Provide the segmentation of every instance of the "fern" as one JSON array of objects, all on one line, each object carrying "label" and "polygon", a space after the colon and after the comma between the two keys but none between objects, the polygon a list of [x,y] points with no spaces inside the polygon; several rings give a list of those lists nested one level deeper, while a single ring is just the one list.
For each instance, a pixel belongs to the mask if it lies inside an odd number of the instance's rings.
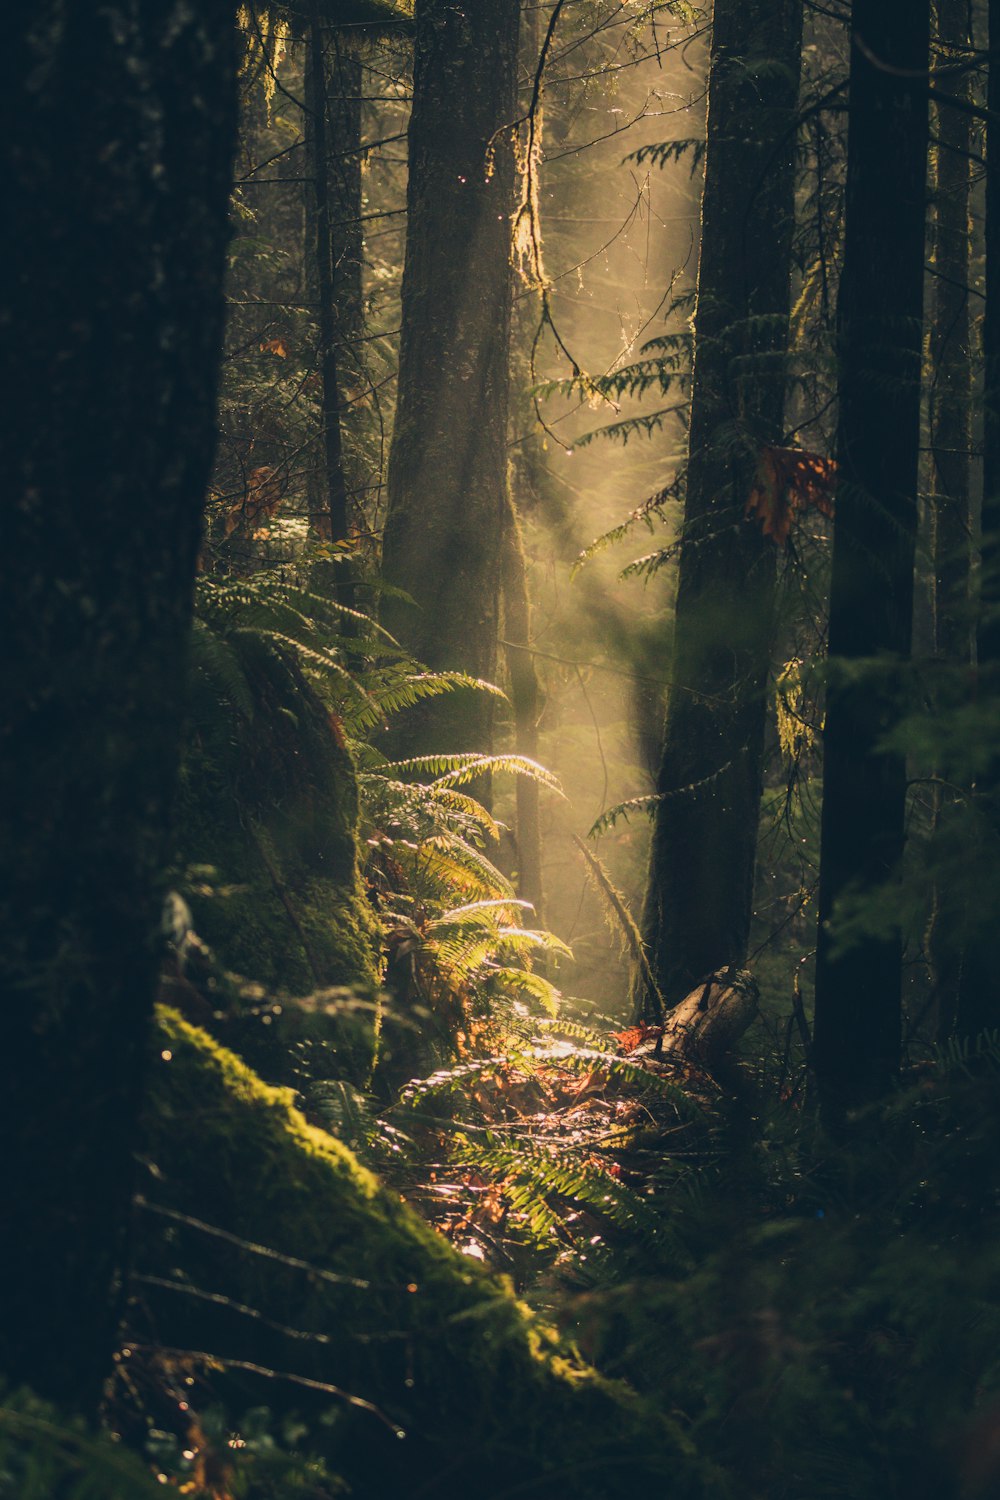
[{"label": "fern", "polygon": [[[612,1040],[607,1034],[600,1032],[579,1023],[560,1018],[551,1020],[544,1020],[537,1023],[541,1030],[552,1033],[575,1040],[596,1051],[603,1052],[611,1048]],[[616,1055],[609,1050],[608,1055]]]},{"label": "fern", "polygon": [[470,783],[487,774],[511,774],[523,776],[564,798],[562,789],[557,779],[538,763],[520,755],[488,755],[471,753],[418,756],[402,761],[386,763],[386,770],[412,774],[422,772],[435,778],[433,785],[438,788],[447,788]]},{"label": "fern", "polygon": [[537,1061],[546,1061],[582,1074],[588,1074],[598,1069],[612,1080],[624,1084],[640,1093],[655,1097],[668,1104],[686,1118],[694,1118],[702,1113],[704,1107],[687,1090],[664,1076],[609,1051],[578,1046],[555,1052],[549,1049],[540,1049],[534,1055]]},{"label": "fern", "polygon": [[457,671],[430,673],[414,668],[413,663],[396,663],[387,670],[366,675],[365,684],[368,707],[345,718],[346,727],[358,734],[383,725],[385,719],[403,711],[428,698],[459,690],[483,692],[506,700],[505,694],[493,684]]},{"label": "fern", "polygon": [[525,969],[492,966],[486,981],[491,988],[530,999],[542,1007],[550,1018],[557,1014],[561,1000],[560,992],[553,983],[541,975]]},{"label": "fern", "polygon": [[641,812],[651,817],[656,807],[663,799],[660,794],[645,794],[621,802],[606,810],[594,823],[588,833],[588,837],[594,838],[614,828],[620,819],[624,818],[626,822],[630,821],[631,814]]},{"label": "fern", "polygon": [[478,1140],[460,1134],[454,1146],[454,1160],[505,1182],[504,1192],[514,1213],[522,1215],[534,1236],[546,1236],[564,1223],[564,1218],[547,1200],[554,1196],[585,1206],[618,1230],[643,1237],[647,1244],[665,1235],[664,1217],[635,1191],[613,1178],[604,1168],[581,1162],[562,1149],[552,1149],[526,1138],[512,1142],[486,1130]]}]

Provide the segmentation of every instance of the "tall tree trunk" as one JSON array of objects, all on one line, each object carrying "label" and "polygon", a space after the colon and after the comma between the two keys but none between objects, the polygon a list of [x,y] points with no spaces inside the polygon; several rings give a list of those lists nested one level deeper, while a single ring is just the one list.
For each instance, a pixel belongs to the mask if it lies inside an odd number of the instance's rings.
[{"label": "tall tree trunk", "polygon": [[[335,33],[327,46],[319,1],[312,0],[306,37],[305,96],[307,281],[317,303],[318,360],[320,379],[320,460],[309,486],[312,529],[334,543],[347,541],[351,522],[351,502],[344,437],[342,375],[352,336],[357,356],[361,314],[360,189],[360,64],[346,42]],[[344,603],[353,604],[353,586],[345,564],[332,565],[327,582]]]},{"label": "tall tree trunk", "polygon": [[0,450],[8,502],[4,526],[5,585],[0,594],[0,636],[4,643],[4,728],[0,735],[0,985],[6,1007],[0,1056],[0,1131],[6,1144],[1,1198],[8,1210],[0,1294],[0,1371],[52,1398],[93,1410],[110,1366],[138,1099],[158,955],[159,885],[174,781],[191,597],[203,500],[213,449],[235,115],[234,17],[226,4],[163,0],[109,0],[97,8],[42,1],[10,14],[4,33],[9,73],[0,108],[8,229],[0,246],[0,384]]},{"label": "tall tree trunk", "polygon": [[[417,0],[413,108],[409,133],[408,233],[403,288],[398,403],[389,467],[383,569],[386,582],[409,593],[417,607],[387,597],[384,622],[418,659],[435,669],[460,669],[491,680],[496,673],[501,543],[507,507],[508,361],[512,292],[510,241],[514,167],[512,123],[515,117],[520,0]],[[492,702],[485,694],[449,694],[409,713],[394,745],[402,753],[488,749],[492,738]]]},{"label": "tall tree trunk", "polygon": [[[677,1004],[707,972],[745,959],[749,933],[760,797],[775,571],[775,545],[743,513],[762,446],[782,441],[791,244],[794,216],[794,156],[802,23],[802,0],[716,0],[710,70],[705,184],[698,284],[686,507],[680,561],[672,681],[666,716],[644,933],[657,986],[667,1005]],[[644,986],[642,1010],[655,1012],[659,998]]]},{"label": "tall tree trunk", "polygon": [[[989,0],[989,47],[986,206],[986,306],[983,333],[983,349],[985,365],[983,495],[981,530],[981,577],[977,636],[978,698],[985,710],[1000,699],[1000,123],[1000,0]],[[956,1023],[957,1033],[968,1040],[997,1025],[1000,1015],[996,979],[996,923],[979,913],[964,953]],[[969,853],[971,869],[993,884],[1000,852],[1000,755],[996,754],[973,790],[977,838]]]},{"label": "tall tree trunk", "polygon": [[[972,49],[970,0],[936,0],[936,62],[931,79],[941,97],[935,108],[936,144],[932,155],[935,198],[934,271],[930,351],[932,368],[929,405],[932,486],[931,511],[934,653],[941,661],[957,666],[971,664],[970,570],[972,537],[971,498],[972,321],[970,312],[971,234],[972,74],[968,67]],[[964,895],[935,880],[926,942],[937,1006],[937,1031],[942,1040],[951,1034],[955,1023],[967,925]],[[955,795],[937,786],[933,792],[932,823],[938,835],[956,813]],[[951,767],[941,766],[940,775],[951,782],[956,779]]]},{"label": "tall tree trunk", "polygon": [[971,321],[969,301],[970,263],[970,165],[972,146],[972,72],[955,70],[968,63],[971,51],[968,0],[937,0],[938,60],[932,80],[937,90],[955,103],[939,102],[936,109],[935,192],[936,199],[935,252],[931,338],[933,382],[930,398],[930,422],[932,450],[936,652],[949,661],[970,660],[969,592],[971,453]]},{"label": "tall tree trunk", "polygon": [[[902,755],[880,752],[879,742],[898,714],[899,673],[910,652],[918,477],[927,141],[928,0],[855,0],[852,28],[844,264],[839,297],[839,471],[829,626],[830,664],[826,714],[814,1058],[822,1106],[834,1124],[851,1106],[877,1096],[899,1066],[902,944],[898,931],[883,936],[873,918],[868,934],[838,943],[838,903],[847,895],[870,901],[897,873],[903,842],[907,771]],[[862,672],[856,663],[877,657],[881,662]]]}]

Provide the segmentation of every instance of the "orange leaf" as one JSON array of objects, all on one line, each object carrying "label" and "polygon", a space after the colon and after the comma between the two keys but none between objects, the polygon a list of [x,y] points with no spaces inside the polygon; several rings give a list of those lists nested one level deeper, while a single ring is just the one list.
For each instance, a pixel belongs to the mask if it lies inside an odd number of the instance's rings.
[{"label": "orange leaf", "polygon": [[656,1038],[662,1035],[662,1027],[654,1026],[642,1022],[637,1025],[620,1032],[611,1033],[619,1044],[619,1050],[627,1055],[648,1040]]},{"label": "orange leaf", "polygon": [[280,358],[284,359],[288,357],[288,352],[287,347],[281,336],[261,341],[260,348],[261,352],[266,352],[271,353]]},{"label": "orange leaf", "polygon": [[835,461],[805,450],[768,446],[762,450],[745,513],[747,518],[758,516],[763,534],[772,538],[777,546],[787,541],[795,514],[811,507],[832,518],[837,467]]}]

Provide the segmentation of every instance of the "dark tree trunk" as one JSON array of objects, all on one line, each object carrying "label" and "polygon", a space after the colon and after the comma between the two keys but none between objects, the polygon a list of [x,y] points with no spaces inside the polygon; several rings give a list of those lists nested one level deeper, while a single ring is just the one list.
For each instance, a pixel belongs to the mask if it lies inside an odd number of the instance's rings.
[{"label": "dark tree trunk", "polygon": [[[317,305],[318,364],[320,377],[320,453],[309,488],[312,529],[331,542],[346,542],[351,528],[352,510],[345,439],[342,371],[359,353],[362,312],[360,222],[361,187],[360,182],[360,62],[336,32],[326,44],[319,3],[313,0],[306,37],[305,94],[307,280]],[[337,564],[324,579],[346,604],[353,604],[353,589],[346,564]]]},{"label": "dark tree trunk", "polygon": [[[751,918],[775,575],[775,546],[744,513],[762,446],[782,442],[791,242],[794,217],[794,156],[802,23],[802,0],[717,0],[714,17],[685,518],[680,561],[673,666],[657,789],[664,799],[657,808],[643,932],[656,981],[667,1006],[678,1003],[707,972],[745,960]],[[659,1000],[645,988],[641,1008],[654,1012]]]},{"label": "dark tree trunk", "polygon": [[953,662],[969,661],[971,645],[969,606],[971,438],[971,321],[969,301],[971,228],[970,205],[972,134],[972,72],[954,72],[971,57],[968,0],[937,0],[938,59],[933,79],[936,89],[955,103],[939,102],[936,109],[935,191],[936,211],[931,353],[933,368],[930,408],[932,457],[935,596],[935,645],[937,654]]},{"label": "dark tree trunk", "polygon": [[[822,1105],[832,1123],[848,1108],[878,1095],[899,1065],[902,943],[897,932],[868,934],[838,947],[838,902],[847,895],[870,903],[896,874],[903,845],[906,775],[903,756],[879,752],[878,745],[899,712],[899,673],[910,652],[918,478],[921,344],[926,193],[929,6],[926,0],[855,0],[852,35],[844,265],[839,296],[839,469],[829,628],[830,665],[826,714],[814,1058]],[[881,663],[861,672],[856,664],[877,656]]]},{"label": "dark tree trunk", "polygon": [[[983,497],[981,532],[981,576],[977,640],[979,700],[985,710],[1000,697],[1000,124],[1000,67],[996,60],[1000,47],[1000,0],[989,0],[989,49],[986,206],[986,306],[983,333],[983,350],[985,363]],[[997,950],[995,925],[981,912],[974,926],[970,912],[970,935],[963,957],[956,1026],[959,1035],[970,1040],[1000,1022],[1000,1003],[997,992]],[[994,753],[991,764],[973,789],[976,841],[969,851],[970,868],[982,874],[982,879],[995,885],[1000,849],[1000,753]]]},{"label": "dark tree trunk", "polygon": [[[417,0],[413,108],[409,134],[408,234],[403,286],[398,405],[388,473],[388,506],[383,563],[386,581],[412,595],[416,608],[388,598],[384,608],[384,622],[416,658],[435,669],[460,669],[491,680],[496,674],[501,543],[507,506],[508,361],[512,290],[510,242],[514,168],[512,124],[515,117],[520,0]],[[483,694],[451,694],[410,713],[394,747],[404,753],[491,748],[493,703]]]},{"label": "dark tree trunk", "polygon": [[6,1144],[1,1198],[7,1211],[0,1296],[0,1371],[50,1397],[93,1411],[110,1365],[142,1068],[157,962],[160,886],[181,716],[185,652],[204,491],[213,452],[235,113],[235,47],[231,7],[171,0],[110,0],[97,7],[39,2],[9,15],[4,32],[9,74],[0,106],[7,225],[0,250],[1,385],[0,450],[7,496],[0,630],[4,644],[4,727],[0,737],[0,984],[6,1006],[0,1058],[0,1131]]},{"label": "dark tree trunk", "polygon": [[[970,578],[972,534],[971,477],[972,320],[970,311],[971,243],[971,169],[973,138],[970,9],[968,0],[936,0],[936,61],[931,79],[940,96],[935,109],[936,144],[932,156],[935,206],[933,302],[930,334],[931,378],[929,401],[932,494],[931,499],[933,646],[936,657],[953,667],[970,666],[972,657]],[[937,1007],[937,1032],[943,1041],[954,1030],[967,929],[966,893],[949,888],[949,881],[934,881],[926,943]],[[943,836],[961,808],[953,793],[935,786],[931,816],[935,837]],[[953,784],[963,781],[962,771],[940,765],[939,775]]]}]

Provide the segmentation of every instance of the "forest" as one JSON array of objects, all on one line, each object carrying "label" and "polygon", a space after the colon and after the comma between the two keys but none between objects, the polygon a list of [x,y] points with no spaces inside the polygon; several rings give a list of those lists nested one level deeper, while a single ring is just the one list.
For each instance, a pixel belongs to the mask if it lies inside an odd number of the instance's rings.
[{"label": "forest", "polygon": [[7,230],[0,240],[3,714],[0,720],[0,1126],[4,1222],[0,1281],[0,1500],[465,1500],[1000,1500],[1000,67],[1000,0],[35,0],[8,16],[0,118]]}]

